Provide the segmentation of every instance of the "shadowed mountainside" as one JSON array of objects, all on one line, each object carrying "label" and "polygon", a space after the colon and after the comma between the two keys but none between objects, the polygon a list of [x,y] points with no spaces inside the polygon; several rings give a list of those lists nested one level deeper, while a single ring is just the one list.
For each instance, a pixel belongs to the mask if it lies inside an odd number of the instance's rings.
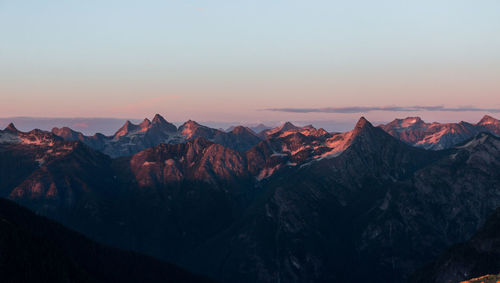
[{"label": "shadowed mountainside", "polygon": [[194,275],[175,266],[150,257],[103,246],[92,241],[80,234],[33,213],[10,201],[0,198],[0,276],[3,282],[210,282],[201,276]]}]

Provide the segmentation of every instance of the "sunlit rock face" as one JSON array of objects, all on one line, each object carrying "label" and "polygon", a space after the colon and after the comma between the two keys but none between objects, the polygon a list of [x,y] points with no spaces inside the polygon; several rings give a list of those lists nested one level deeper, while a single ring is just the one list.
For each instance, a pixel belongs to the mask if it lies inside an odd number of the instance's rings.
[{"label": "sunlit rock face", "polygon": [[2,132],[0,129],[0,144],[22,144],[26,145],[47,146],[52,146],[58,142],[63,139],[49,132],[44,131],[37,129],[32,130],[28,132],[22,132],[17,129],[11,122]]},{"label": "sunlit rock face", "polygon": [[393,136],[403,141],[412,145],[428,149],[437,150],[450,148],[482,132],[487,132],[495,135],[500,136],[500,121],[490,116],[486,115],[477,124],[471,124],[466,122],[454,123],[426,123],[418,117],[409,117],[405,119],[397,119],[380,127]]},{"label": "sunlit rock face", "polygon": [[97,134],[93,136],[86,136],[80,133],[67,128],[55,128],[51,131],[56,135],[61,137],[65,140],[78,140],[112,157],[128,156],[148,148],[161,144],[178,144],[201,137],[241,152],[246,150],[258,143],[261,139],[252,131],[247,128],[239,127],[230,132],[226,132],[201,125],[194,121],[189,120],[178,128],[174,124],[167,122],[161,115],[157,114],[151,121],[147,118],[137,125],[127,121],[113,136],[105,136],[101,134]]},{"label": "sunlit rock face", "polygon": [[[289,136],[293,139],[299,135],[308,137],[316,142],[312,144],[296,142],[294,147],[291,143],[286,143],[294,148],[283,148],[276,153],[290,152],[291,156],[298,152],[305,153],[304,149],[315,151],[311,156],[318,158],[333,156],[340,153],[348,143],[351,132],[339,133],[330,133],[322,129],[316,129],[311,125],[300,127],[288,122],[276,128],[262,130],[258,134],[249,128],[241,126],[233,127],[228,131],[219,130],[201,125],[191,120],[187,121],[178,128],[157,114],[152,121],[145,119],[137,125],[128,121],[112,136],[106,136],[99,134],[92,136],[86,136],[69,128],[53,128],[52,133],[66,140],[79,140],[93,148],[103,152],[112,157],[128,156],[150,147],[160,144],[179,144],[200,137],[240,152],[247,151],[263,140],[277,141],[284,140]],[[378,126],[391,135],[411,145],[428,149],[437,150],[450,148],[482,132],[487,132],[496,135],[500,135],[500,121],[486,115],[478,124],[471,124],[466,122],[454,123],[426,123],[418,117],[411,117],[404,119],[397,119],[385,125]],[[2,138],[5,142],[17,137],[5,133]]]},{"label": "sunlit rock face", "polygon": [[217,180],[227,180],[240,177],[244,177],[247,173],[246,162],[238,152],[213,143],[203,138],[197,138],[183,144],[173,145],[162,145],[149,149],[143,151],[134,155],[130,159],[130,167],[136,178],[141,186],[153,186],[170,182],[181,181],[187,178],[194,180],[213,182]]}]

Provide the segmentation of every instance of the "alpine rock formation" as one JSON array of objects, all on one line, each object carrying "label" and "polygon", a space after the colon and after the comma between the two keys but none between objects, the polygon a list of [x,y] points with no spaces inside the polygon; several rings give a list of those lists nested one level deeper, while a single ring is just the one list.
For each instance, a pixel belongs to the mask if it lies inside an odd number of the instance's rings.
[{"label": "alpine rock formation", "polygon": [[127,123],[111,137],[99,135],[87,137],[67,129],[54,129],[52,133],[37,131],[22,134],[12,126],[0,132],[0,194],[41,214],[104,244],[138,252],[177,264],[190,271],[224,282],[403,282],[452,245],[469,239],[500,204],[500,140],[494,134],[498,120],[486,118],[476,125],[442,126],[441,129],[472,129],[469,139],[447,138],[447,145],[443,134],[437,140],[445,150],[430,149],[416,144],[432,133],[419,118],[391,123],[391,127],[376,127],[362,117],[352,130],[344,133],[331,133],[311,126],[299,127],[290,123],[257,134],[245,127],[235,127],[229,133],[188,121],[178,128],[158,116],[137,125]]},{"label": "alpine rock formation", "polygon": [[54,128],[52,132],[66,140],[78,140],[97,150],[101,151],[112,157],[127,156],[138,152],[142,150],[162,143],[169,144],[175,144],[182,143],[197,137],[203,137],[207,139],[239,151],[244,151],[260,141],[259,137],[247,128],[232,131],[227,133],[223,131],[203,126],[191,120],[185,123],[178,128],[173,124],[168,122],[160,115],[156,114],[152,121],[146,118],[138,126],[128,121],[112,136],[105,136],[101,134],[97,134],[93,136],[85,136],[68,128]]},{"label": "alpine rock formation", "polygon": [[487,132],[495,135],[500,136],[500,121],[486,114],[477,124],[471,124],[466,122],[452,123],[426,123],[418,117],[410,117],[403,119],[397,119],[387,124],[379,126],[393,136],[407,143],[420,147],[436,150],[449,148],[474,136],[482,132]]}]

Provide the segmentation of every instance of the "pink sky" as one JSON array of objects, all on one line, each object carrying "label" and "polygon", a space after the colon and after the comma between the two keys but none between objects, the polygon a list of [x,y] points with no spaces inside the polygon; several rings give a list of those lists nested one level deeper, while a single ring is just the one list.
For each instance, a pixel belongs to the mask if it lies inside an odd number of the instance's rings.
[{"label": "pink sky", "polygon": [[347,114],[329,113],[294,113],[262,110],[272,108],[301,108],[410,106],[414,105],[500,109],[500,1],[486,1],[479,3],[463,0],[401,2],[393,0],[379,2],[337,1],[255,1],[245,3],[214,0],[187,5],[183,2],[146,0],[141,2],[126,0],[115,3],[84,1],[29,1],[2,2],[0,12],[0,116],[141,118],[160,113],[170,120],[231,121],[249,122],[299,120],[353,120],[363,115],[372,120],[385,121],[398,117],[418,115],[429,121],[477,121],[485,113],[498,117],[497,113],[479,112],[399,112],[379,111]]}]

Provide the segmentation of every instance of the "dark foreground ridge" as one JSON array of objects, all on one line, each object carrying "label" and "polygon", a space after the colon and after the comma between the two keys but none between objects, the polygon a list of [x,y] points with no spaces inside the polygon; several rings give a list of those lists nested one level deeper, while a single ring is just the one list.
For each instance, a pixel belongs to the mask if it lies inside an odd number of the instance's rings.
[{"label": "dark foreground ridge", "polygon": [[187,272],[178,267],[147,256],[107,247],[92,241],[80,234],[33,213],[10,201],[0,198],[0,277],[2,282],[162,282],[212,282],[207,279]]}]

